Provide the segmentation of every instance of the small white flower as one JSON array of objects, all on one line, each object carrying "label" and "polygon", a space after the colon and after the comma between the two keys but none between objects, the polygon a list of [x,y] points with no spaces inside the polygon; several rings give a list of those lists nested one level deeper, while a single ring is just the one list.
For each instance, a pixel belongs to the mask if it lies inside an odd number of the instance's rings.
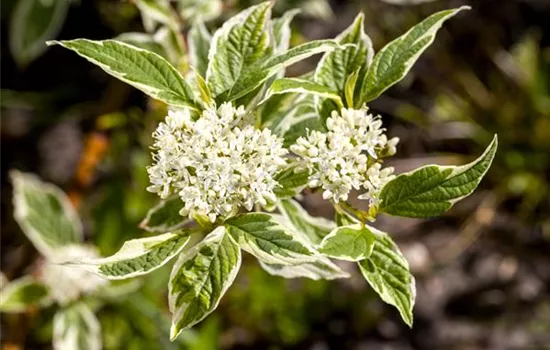
[{"label": "small white flower", "polygon": [[291,146],[291,151],[302,158],[301,167],[309,170],[309,187],[323,187],[323,198],[331,199],[335,202],[346,201],[351,190],[364,188],[368,191],[360,197],[364,199],[369,199],[373,204],[377,204],[377,195],[382,186],[391,179],[393,168],[382,169],[378,159],[383,155],[389,155],[395,153],[395,149],[398,139],[394,138],[389,141],[384,133],[381,120],[367,113],[367,109],[356,110],[343,108],[340,112],[334,111],[326,123],[328,131],[325,133],[317,131],[310,131],[307,136],[298,138],[295,144]]},{"label": "small white flower", "polygon": [[394,167],[389,167],[381,169],[381,163],[375,163],[367,170],[365,183],[364,181],[363,186],[366,190],[366,192],[357,197],[360,199],[368,200],[371,205],[378,206],[380,203],[379,195],[381,190],[384,186],[386,184],[396,176],[393,175]]},{"label": "small white flower", "polygon": [[99,256],[95,248],[89,246],[79,245],[69,245],[57,249],[54,253],[54,257],[52,261],[44,260],[39,267],[39,280],[49,287],[52,298],[60,304],[65,305],[77,299],[82,295],[89,294],[108,283],[108,281],[90,272],[78,267],[63,265],[63,263],[77,260],[98,258]]},{"label": "small white flower", "polygon": [[273,189],[278,185],[273,176],[286,165],[285,157],[288,152],[283,146],[283,140],[275,135],[268,129],[259,130],[253,127],[250,118],[246,113],[244,107],[235,108],[229,103],[224,103],[219,108],[211,107],[205,110],[196,121],[192,120],[188,110],[170,111],[165,123],[161,123],[153,134],[155,139],[153,159],[154,164],[148,169],[151,185],[147,190],[157,193],[164,199],[172,194],[178,194],[183,202],[183,207],[180,211],[181,215],[206,217],[213,223],[218,216],[232,215],[241,207],[251,210],[255,204],[264,205],[275,198]]}]

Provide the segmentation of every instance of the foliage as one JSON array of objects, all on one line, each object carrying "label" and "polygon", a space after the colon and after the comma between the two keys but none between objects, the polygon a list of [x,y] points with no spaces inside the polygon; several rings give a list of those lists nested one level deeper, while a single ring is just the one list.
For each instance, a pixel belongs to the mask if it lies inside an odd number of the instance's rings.
[{"label": "foliage", "polygon": [[[549,192],[546,175],[550,169],[548,128],[550,95],[550,87],[548,83],[548,75],[550,71],[550,62],[547,55],[548,47],[544,47],[535,33],[528,33],[509,49],[498,46],[491,52],[484,53],[483,59],[489,61],[490,65],[482,74],[478,74],[473,68],[464,63],[465,58],[450,57],[445,53],[440,54],[441,64],[449,64],[449,60],[456,60],[456,73],[443,75],[449,80],[449,86],[435,94],[433,106],[428,109],[420,108],[411,103],[399,103],[396,109],[396,116],[415,122],[422,127],[427,128],[429,124],[436,123],[441,130],[452,128],[461,131],[451,136],[457,142],[474,143],[478,145],[486,141],[492,133],[498,133],[502,145],[495,157],[493,166],[495,170],[488,177],[500,202],[514,201],[513,210],[522,221],[539,223],[544,221],[544,213],[550,210],[547,199]],[[433,83],[429,78],[424,83],[431,88]]]},{"label": "foliage", "polygon": [[[162,338],[168,336],[163,327],[168,321],[163,313],[144,294],[145,290],[139,281],[110,282],[85,270],[70,265],[74,259],[84,260],[98,257],[95,247],[83,243],[83,234],[80,221],[73,206],[66,195],[54,185],[43,182],[31,174],[14,171],[10,175],[14,186],[14,196],[15,218],[29,239],[44,256],[36,262],[30,274],[5,283],[0,291],[0,311],[4,313],[24,313],[30,310],[42,309],[47,316],[53,311],[53,329],[46,338],[53,338],[53,348],[58,349],[94,349],[109,348],[110,340],[116,335],[118,343],[132,339],[140,341],[134,343],[139,348],[154,347],[158,345],[158,340],[155,336]],[[191,345],[200,340],[189,339],[190,333],[179,342]],[[133,324],[133,331],[126,334],[123,330],[128,326],[128,320]],[[126,319],[113,316],[131,314],[131,318]],[[127,298],[136,299],[136,303],[123,301]],[[143,241],[159,240],[155,237]],[[110,327],[114,321],[118,327]],[[165,348],[173,348],[168,342]]]},{"label": "foliage", "polygon": [[[483,155],[470,164],[454,167],[432,165],[395,177],[391,168],[381,168],[385,158],[395,153],[397,140],[386,138],[380,118],[369,114],[365,105],[405,76],[421,53],[431,44],[443,23],[467,7],[435,13],[375,53],[363,27],[363,16],[359,15],[348,29],[333,40],[315,40],[289,48],[288,27],[294,12],[275,20],[271,18],[272,3],[266,2],[248,8],[226,22],[211,36],[199,21],[189,32],[190,61],[197,66],[191,71],[181,67],[177,52],[158,54],[118,40],[95,41],[84,39],[53,42],[74,51],[110,74],[168,105],[171,111],[155,132],[154,165],[148,169],[151,182],[150,190],[159,194],[164,201],[151,209],[141,226],[162,235],[126,242],[118,253],[103,259],[76,259],[70,263],[110,279],[124,279],[151,272],[178,255],[169,280],[169,304],[173,317],[170,337],[173,341],[183,330],[193,326],[213,312],[237,275],[241,262],[241,249],[253,255],[267,272],[288,278],[301,277],[333,279],[348,275],[326,257],[356,261],[366,280],[384,301],[395,306],[407,324],[412,327],[416,284],[405,259],[388,234],[366,224],[380,213],[402,216],[426,217],[442,214],[457,201],[471,194],[487,171],[496,151],[496,137]],[[323,197],[331,202],[338,213],[337,224],[311,216],[292,198],[306,189],[323,191]],[[178,31],[169,8],[158,2],[139,1],[148,28],[159,22],[169,30]],[[321,52],[323,56],[314,73],[298,79],[283,78],[285,67]],[[358,198],[368,200],[369,211],[361,211],[347,202],[351,189],[367,191]],[[207,53],[205,42],[212,43]],[[271,213],[277,207],[280,214]]]}]

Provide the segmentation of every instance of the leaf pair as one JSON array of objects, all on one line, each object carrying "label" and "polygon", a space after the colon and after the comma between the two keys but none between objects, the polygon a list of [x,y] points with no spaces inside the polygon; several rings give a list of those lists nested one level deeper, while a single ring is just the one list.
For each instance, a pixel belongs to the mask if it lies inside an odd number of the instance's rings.
[{"label": "leaf pair", "polygon": [[[149,273],[164,265],[175,256],[180,255],[173,268],[169,286],[169,299],[173,315],[172,338],[176,337],[183,329],[193,326],[214,310],[222,296],[233,281],[240,265],[242,249],[253,255],[268,269],[279,270],[273,274],[293,275],[297,277],[305,274],[314,278],[336,276],[344,274],[327,259],[315,255],[313,250],[306,244],[295,238],[295,233],[277,220],[275,216],[263,213],[250,213],[227,219],[223,225],[217,228],[201,239],[201,233],[196,231],[192,236],[191,231],[167,233],[154,237],[133,240],[126,242],[120,250],[112,256],[107,258],[76,262],[72,263],[109,279],[124,279]],[[175,222],[174,218],[168,218],[165,214],[172,213],[177,216],[177,211],[170,210],[169,200],[153,208],[142,225],[150,229],[160,231],[162,226],[169,229],[170,225],[161,226],[155,218],[166,218],[166,222]],[[299,271],[294,271],[292,267],[298,267]]]},{"label": "leaf pair", "polygon": [[[375,55],[371,40],[364,31],[364,14],[359,14],[351,25],[334,39],[341,47],[324,54],[317,66],[312,79],[286,78],[276,80],[267,90],[264,102],[275,95],[292,93],[299,94],[306,94],[315,96],[315,105],[318,116],[311,119],[319,120],[322,128],[332,112],[345,106],[349,108],[360,108],[366,103],[377,98],[380,94],[404,78],[423,51],[425,51],[433,41],[438,30],[445,21],[468,7],[464,6],[457,9],[442,11],[434,14],[412,28],[406,33],[385,46],[382,50]],[[293,125],[301,122],[289,115],[287,122]],[[303,125],[296,130],[305,130]]]},{"label": "leaf pair", "polygon": [[324,238],[319,247],[320,252],[333,258],[356,262],[363,276],[376,293],[387,303],[396,307],[406,324],[412,327],[413,319],[412,311],[414,306],[416,294],[414,278],[409,269],[409,265],[401,252],[388,234],[370,226],[358,223],[354,220],[340,217],[339,221],[344,219],[343,226],[339,226]]},{"label": "leaf pair", "polygon": [[[199,75],[205,74],[205,85],[200,88],[218,103],[232,101],[251,93],[283,68],[313,55],[339,48],[338,44],[332,40],[322,40],[314,41],[286,50],[288,37],[288,24],[295,13],[291,13],[276,22],[270,22],[272,2],[265,2],[248,9],[227,21],[211,38],[203,25],[199,24],[189,32],[192,46],[190,57]],[[72,50],[103,69],[107,73],[139,89],[148,95],[171,106],[199,109],[206,103],[195,95],[194,89],[171,64],[158,54],[115,40],[94,41],[82,39],[67,41],[50,41],[49,45],[58,44]],[[271,42],[269,32],[275,30],[277,34],[277,42]],[[210,47],[207,59],[205,56],[207,47]]]}]

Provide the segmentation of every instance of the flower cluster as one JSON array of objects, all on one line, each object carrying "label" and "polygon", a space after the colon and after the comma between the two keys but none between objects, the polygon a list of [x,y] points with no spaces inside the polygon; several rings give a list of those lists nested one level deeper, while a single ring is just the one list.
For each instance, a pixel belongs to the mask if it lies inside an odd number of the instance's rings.
[{"label": "flower cluster", "polygon": [[358,198],[368,200],[373,204],[378,204],[378,192],[387,182],[393,178],[393,168],[381,168],[380,157],[394,155],[398,139],[395,138],[388,140],[384,132],[380,118],[368,114],[366,108],[359,110],[341,108],[340,113],[333,111],[331,117],[327,121],[327,132],[309,131],[307,137],[300,137],[290,149],[301,158],[302,167],[309,170],[309,187],[323,187],[323,198],[331,199],[335,202],[346,201],[351,190],[367,189],[365,193]]},{"label": "flower cluster", "polygon": [[155,141],[153,148],[155,152],[153,156],[154,164],[148,168],[151,185],[148,190],[159,194],[163,199],[172,194],[178,194],[183,202],[183,207],[180,211],[180,215],[192,217],[206,217],[213,223],[218,216],[232,215],[241,207],[251,210],[255,204],[263,205],[276,199],[273,189],[278,185],[273,176],[286,165],[285,157],[288,152],[283,146],[283,140],[275,135],[269,129],[257,130],[249,121],[243,107],[235,108],[229,103],[224,103],[218,108],[213,106],[205,110],[196,121],[192,119],[188,110],[170,111],[164,123],[161,123],[153,134]]},{"label": "flower cluster", "polygon": [[65,265],[62,263],[83,259],[92,259],[100,257],[94,248],[82,245],[68,245],[56,250],[54,256],[54,261],[43,260],[39,268],[39,280],[49,287],[52,298],[60,304],[65,305],[77,299],[82,295],[91,293],[108,283],[108,280],[104,279],[93,273],[81,268]]}]

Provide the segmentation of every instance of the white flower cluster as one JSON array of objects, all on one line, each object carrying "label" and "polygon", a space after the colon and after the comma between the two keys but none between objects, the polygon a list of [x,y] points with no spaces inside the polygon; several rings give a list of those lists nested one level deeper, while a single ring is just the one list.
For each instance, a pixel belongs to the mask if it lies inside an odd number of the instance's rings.
[{"label": "white flower cluster", "polygon": [[241,206],[250,211],[256,202],[263,205],[276,199],[273,189],[278,185],[273,176],[286,165],[285,157],[288,152],[283,146],[283,140],[275,135],[268,129],[258,130],[245,120],[246,114],[243,107],[235,108],[229,103],[224,103],[217,109],[213,107],[206,109],[196,121],[192,119],[188,110],[170,111],[164,123],[161,123],[153,134],[155,141],[153,148],[156,151],[153,156],[154,164],[147,169],[152,184],[147,190],[158,193],[163,199],[174,193],[180,196],[184,205],[180,211],[181,215],[190,217],[205,216],[213,223],[218,216],[233,215]]},{"label": "white flower cluster", "polygon": [[309,186],[313,188],[321,186],[324,190],[323,195],[324,199],[331,199],[335,202],[346,201],[351,190],[365,188],[366,192],[358,198],[368,200],[373,204],[377,204],[379,191],[387,182],[393,178],[393,168],[389,167],[382,169],[379,160],[382,156],[395,154],[398,138],[388,140],[382,127],[382,122],[379,117],[375,117],[367,113],[367,109],[356,110],[342,108],[339,115],[338,111],[333,111],[331,117],[327,121],[328,132],[310,131],[306,137],[300,137],[291,148],[292,152],[302,158],[302,167],[307,168],[310,173],[309,180]]},{"label": "white flower cluster", "polygon": [[52,298],[60,304],[65,305],[77,299],[82,295],[92,293],[100,287],[108,283],[108,281],[82,268],[65,265],[62,263],[83,259],[94,259],[100,257],[94,248],[82,245],[68,245],[56,250],[54,256],[54,261],[44,260],[39,268],[39,280],[49,287]]}]

